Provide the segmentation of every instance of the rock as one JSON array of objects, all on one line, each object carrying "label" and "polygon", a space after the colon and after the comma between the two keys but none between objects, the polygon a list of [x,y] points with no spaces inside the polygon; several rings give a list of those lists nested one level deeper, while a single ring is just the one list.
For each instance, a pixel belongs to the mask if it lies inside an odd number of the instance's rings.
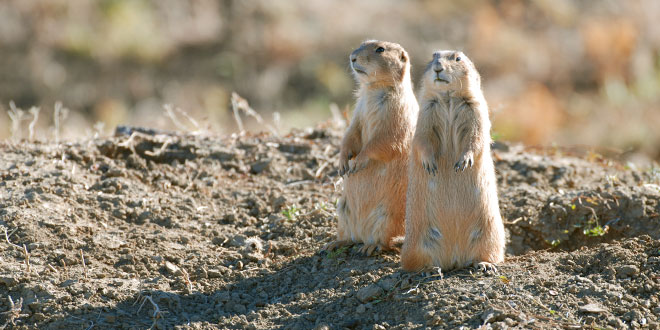
[{"label": "rock", "polygon": [[497,309],[491,308],[489,308],[489,309],[482,313],[481,318],[484,324],[490,323],[494,322],[499,321],[504,318],[505,313],[502,311]]},{"label": "rock", "polygon": [[384,290],[380,287],[374,284],[372,284],[359,290],[356,295],[357,299],[362,302],[367,302],[373,300],[377,297],[383,294]]},{"label": "rock", "polygon": [[212,243],[216,245],[221,246],[228,242],[230,240],[226,237],[222,236],[217,236],[212,238]]},{"label": "rock", "polygon": [[626,277],[638,274],[640,270],[637,266],[631,265],[626,265],[615,268],[616,274],[620,277]]},{"label": "rock", "polygon": [[580,312],[591,313],[600,313],[607,312],[607,310],[597,303],[591,303],[589,304],[578,307]]},{"label": "rock", "polygon": [[179,267],[168,261],[165,262],[165,267],[167,271],[169,274],[177,276],[181,274],[181,269],[180,271]]},{"label": "rock", "polygon": [[296,154],[303,154],[308,153],[311,151],[311,147],[309,144],[289,143],[281,143],[278,147],[278,151]]},{"label": "rock", "polygon": [[0,284],[4,284],[8,288],[13,286],[18,283],[16,279],[12,277],[2,276],[4,277],[0,277]]},{"label": "rock", "polygon": [[116,320],[116,316],[111,314],[110,315],[106,315],[105,317],[105,321],[109,323],[114,323]]},{"label": "rock", "polygon": [[344,328],[353,329],[358,328],[358,327],[360,324],[360,320],[358,319],[350,319],[346,321],[345,321],[342,326]]},{"label": "rock", "polygon": [[609,316],[607,319],[607,324],[616,328],[623,328],[625,325],[625,323],[619,319],[614,316]]},{"label": "rock", "polygon": [[213,269],[209,269],[207,272],[208,279],[209,278],[220,278],[222,275],[223,274],[219,271],[221,270]]},{"label": "rock", "polygon": [[274,211],[280,211],[283,206],[286,205],[287,201],[286,197],[281,195],[277,196],[278,195],[271,195],[269,200],[270,204],[270,205]]},{"label": "rock", "polygon": [[366,308],[364,304],[359,305],[356,309],[356,313],[361,314],[365,312],[366,310]]},{"label": "rock", "polygon": [[379,282],[380,286],[385,290],[389,291],[393,289],[398,282],[398,279],[394,277],[391,277],[384,279]]},{"label": "rock", "polygon": [[245,241],[246,243],[247,237],[244,235],[238,234],[231,238],[231,239],[229,243],[231,247],[239,247],[241,248],[245,246]]},{"label": "rock", "polygon": [[234,303],[233,308],[234,312],[241,314],[245,314],[247,310],[247,308],[243,305],[239,303]]},{"label": "rock", "polygon": [[256,162],[251,165],[250,168],[251,173],[256,174],[258,174],[269,169],[271,162],[270,158],[265,160]]}]

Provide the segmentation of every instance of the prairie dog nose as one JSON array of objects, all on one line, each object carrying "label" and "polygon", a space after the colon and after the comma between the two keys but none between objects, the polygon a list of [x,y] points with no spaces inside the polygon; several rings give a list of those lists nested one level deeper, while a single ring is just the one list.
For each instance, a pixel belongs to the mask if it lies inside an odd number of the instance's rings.
[{"label": "prairie dog nose", "polygon": [[440,73],[440,72],[444,71],[444,67],[441,65],[436,65],[435,67],[434,65],[434,70],[436,73]]},{"label": "prairie dog nose", "polygon": [[355,62],[357,58],[358,57],[354,54],[351,54],[349,57],[351,61],[351,62]]}]

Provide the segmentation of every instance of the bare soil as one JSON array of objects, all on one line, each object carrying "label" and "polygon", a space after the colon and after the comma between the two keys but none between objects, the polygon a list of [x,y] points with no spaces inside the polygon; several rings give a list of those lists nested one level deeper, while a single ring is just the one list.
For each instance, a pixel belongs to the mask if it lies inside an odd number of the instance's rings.
[{"label": "bare soil", "polygon": [[465,269],[438,274],[433,272],[408,273],[401,270],[395,252],[366,257],[349,248],[326,254],[319,249],[334,237],[335,205],[339,192],[336,164],[341,131],[321,126],[280,137],[270,135],[212,136],[156,132],[121,126],[112,138],[63,143],[2,142],[0,150],[0,327],[22,329],[124,329],[289,328],[293,329],[478,328],[660,328],[660,173],[633,171],[593,154],[581,155],[561,149],[533,149],[499,143],[494,146],[501,206],[508,234],[507,258],[496,275]]}]

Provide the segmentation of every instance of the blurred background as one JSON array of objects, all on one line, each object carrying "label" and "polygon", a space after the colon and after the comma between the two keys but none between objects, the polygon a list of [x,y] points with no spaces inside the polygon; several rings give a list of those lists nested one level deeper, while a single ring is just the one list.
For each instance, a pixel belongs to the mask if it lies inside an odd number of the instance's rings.
[{"label": "blurred background", "polygon": [[[399,42],[412,56],[414,82],[418,80],[425,63],[434,49],[458,49],[467,52],[481,72],[485,94],[490,104],[494,138],[523,142],[530,145],[588,146],[619,153],[644,164],[660,157],[660,0],[590,0],[411,1],[385,0],[359,1],[340,0],[272,1],[189,0],[1,0],[0,5],[0,139],[16,138],[52,139],[56,126],[64,139],[111,133],[118,123],[169,129],[202,129],[221,134],[238,130],[232,114],[231,92],[238,92],[269,123],[277,112],[282,133],[293,127],[306,127],[331,118],[331,108],[343,110],[352,106],[354,85],[348,66],[348,55],[362,40],[373,38]],[[248,128],[259,130],[252,119],[245,119]],[[40,107],[38,118],[28,130],[36,112],[31,107]],[[168,115],[162,105],[171,104],[175,110]],[[54,114],[57,100],[63,105]]]}]

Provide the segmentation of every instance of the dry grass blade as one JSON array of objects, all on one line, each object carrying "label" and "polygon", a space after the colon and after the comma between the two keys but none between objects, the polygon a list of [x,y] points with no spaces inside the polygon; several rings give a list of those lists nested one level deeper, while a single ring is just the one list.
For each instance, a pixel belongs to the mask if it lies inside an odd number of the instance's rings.
[{"label": "dry grass blade", "polygon": [[30,256],[28,252],[25,243],[23,246],[23,250],[25,258],[26,270],[29,273],[31,271],[30,262]]},{"label": "dry grass blade", "polygon": [[80,249],[80,253],[81,261],[83,266],[84,276],[86,280],[88,277],[88,272],[84,256],[83,251],[84,250]]},{"label": "dry grass blade", "polygon": [[197,121],[193,118],[186,112],[179,108],[175,108],[170,104],[166,104],[162,106],[165,110],[167,115],[178,129],[181,131],[189,131],[189,129],[180,123],[175,112],[177,112],[186,118],[194,127],[194,132],[200,131],[200,127]]},{"label": "dry grass blade", "polygon": [[55,142],[59,144],[60,138],[60,133],[61,123],[68,115],[69,111],[68,109],[63,107],[62,102],[56,102],[55,104],[54,109],[54,113],[55,135]]},{"label": "dry grass blade", "polygon": [[39,107],[35,107],[33,106],[29,111],[33,118],[28,127],[29,131],[29,139],[31,142],[34,138],[34,128],[38,120],[40,109]]},{"label": "dry grass blade", "polygon": [[133,131],[129,137],[124,141],[117,144],[118,146],[129,149],[133,154],[137,154],[135,147],[139,140],[148,140],[154,142],[162,143],[161,147],[156,151],[145,151],[144,153],[149,156],[158,156],[164,152],[170,144],[174,142],[171,138],[167,136],[162,134],[158,134],[153,136],[142,133],[137,131]]},{"label": "dry grass blade", "polygon": [[188,273],[182,266],[180,269],[183,278],[186,285],[186,289],[187,289],[189,293],[192,292],[193,288],[193,286]]},{"label": "dry grass blade", "polygon": [[149,156],[156,157],[161,155],[173,141],[171,140],[173,139],[167,139],[158,150],[154,152],[150,151],[145,151],[144,153]]},{"label": "dry grass blade", "polygon": [[3,227],[5,237],[6,241],[9,245],[17,248],[22,249],[21,246],[18,245],[13,243],[9,240],[9,235],[7,231],[7,228]]}]

